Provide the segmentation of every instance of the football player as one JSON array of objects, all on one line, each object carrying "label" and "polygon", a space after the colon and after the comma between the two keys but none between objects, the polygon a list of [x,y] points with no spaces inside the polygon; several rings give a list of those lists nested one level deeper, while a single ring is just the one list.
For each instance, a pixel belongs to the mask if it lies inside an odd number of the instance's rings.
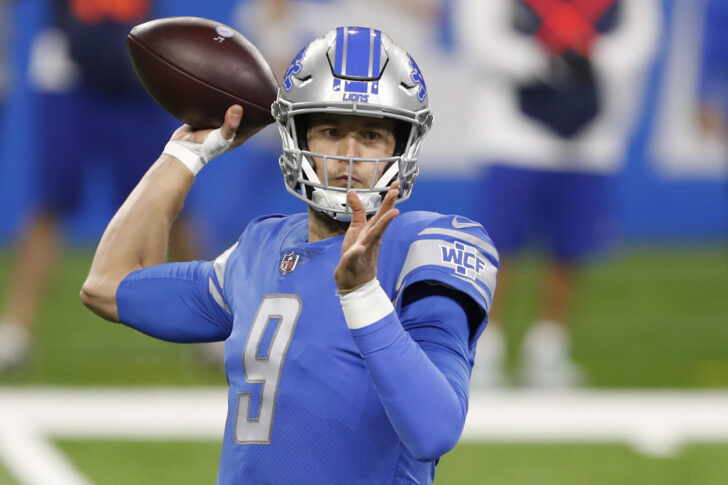
[{"label": "football player", "polygon": [[229,385],[228,408],[218,483],[314,483],[319,484],[432,483],[437,459],[458,443],[468,409],[469,383],[476,342],[485,327],[495,288],[498,256],[482,226],[464,218],[429,212],[400,213],[394,206],[409,196],[418,172],[418,151],[432,121],[425,82],[413,58],[382,32],[370,28],[340,27],[313,41],[295,57],[282,82],[273,109],[284,147],[279,161],[287,190],[308,205],[307,213],[265,216],[253,220],[234,245],[213,261],[163,264],[169,229],[197,173],[210,159],[243,141],[232,137],[243,115],[240,105],[228,109],[222,129],[193,132],[187,125],[177,130],[161,155],[113,219],[102,238],[81,294],[84,303],[100,315],[161,339],[178,342],[225,341],[225,366]]},{"label": "football player", "polygon": [[570,355],[574,310],[579,300],[580,278],[588,264],[606,253],[616,240],[616,217],[612,192],[633,133],[634,121],[641,105],[642,87],[658,44],[660,24],[660,3],[653,0],[553,0],[461,0],[453,16],[466,63],[472,74],[470,122],[465,124],[464,142],[471,146],[474,161],[480,165],[480,220],[485,221],[501,253],[500,297],[491,315],[491,325],[482,339],[473,377],[474,386],[489,387],[506,385],[507,349],[504,327],[511,314],[504,313],[510,282],[518,278],[516,259],[534,245],[541,249],[544,275],[537,288],[537,307],[520,347],[519,382],[533,388],[567,389],[583,385],[589,381]]}]

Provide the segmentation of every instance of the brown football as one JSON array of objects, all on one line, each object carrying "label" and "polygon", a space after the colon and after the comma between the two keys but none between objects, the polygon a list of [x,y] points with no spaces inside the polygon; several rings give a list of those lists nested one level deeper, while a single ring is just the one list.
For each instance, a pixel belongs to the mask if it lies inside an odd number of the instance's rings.
[{"label": "brown football", "polygon": [[130,56],[138,76],[151,97],[171,115],[197,129],[221,127],[227,107],[239,103],[244,109],[243,121],[237,133],[253,133],[274,121],[270,113],[270,107],[277,94],[277,82],[272,70],[255,46],[237,31],[216,21],[195,17],[173,17],[154,20],[135,26],[128,35],[127,44]]}]

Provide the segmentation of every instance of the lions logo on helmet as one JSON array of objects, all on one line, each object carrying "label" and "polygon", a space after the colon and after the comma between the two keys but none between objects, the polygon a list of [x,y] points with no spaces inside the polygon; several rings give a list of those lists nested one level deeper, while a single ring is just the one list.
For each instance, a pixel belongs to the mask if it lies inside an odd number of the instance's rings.
[{"label": "lions logo on helmet", "polygon": [[300,62],[305,52],[306,48],[304,48],[296,55],[284,76],[282,83],[283,88],[287,91],[290,91],[293,86],[292,79],[293,76],[299,73],[302,67]]},{"label": "lions logo on helmet", "polygon": [[423,102],[427,95],[427,91],[424,79],[420,70],[414,59],[409,55],[410,65],[412,69],[411,74],[412,79],[418,87],[418,99]]},{"label": "lions logo on helmet", "polygon": [[385,163],[387,167],[382,176],[366,189],[355,189],[369,214],[376,212],[389,185],[395,180],[401,181],[397,203],[409,197],[418,172],[417,157],[423,138],[430,128],[433,118],[429,108],[425,83],[421,71],[412,57],[386,34],[376,29],[360,27],[339,27],[312,42],[297,55],[288,69],[271,110],[277,123],[282,141],[282,153],[279,162],[288,192],[301,199],[315,209],[323,212],[338,220],[351,220],[351,211],[346,201],[346,188],[331,186],[321,181],[316,174],[313,158],[325,155],[309,151],[304,141],[306,134],[302,115],[325,112],[394,119],[397,123],[397,147],[393,157],[378,159],[342,158],[350,163]]}]

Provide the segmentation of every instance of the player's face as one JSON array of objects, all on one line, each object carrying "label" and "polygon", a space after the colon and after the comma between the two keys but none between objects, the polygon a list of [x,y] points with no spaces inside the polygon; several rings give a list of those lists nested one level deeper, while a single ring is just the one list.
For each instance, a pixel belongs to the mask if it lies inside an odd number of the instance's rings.
[{"label": "player's face", "polygon": [[[385,158],[393,156],[396,143],[394,131],[396,126],[394,120],[348,115],[326,114],[316,114],[311,117],[307,134],[308,148],[312,152],[345,157],[370,158]],[[348,160],[327,159],[326,168],[321,157],[315,157],[316,173],[320,180],[324,181],[324,169],[328,174],[329,185],[343,187],[347,186],[349,166]],[[386,167],[386,163],[380,163],[376,174],[374,173],[376,164],[372,162],[353,162],[351,187],[356,188],[368,188],[373,179],[381,177]]]}]

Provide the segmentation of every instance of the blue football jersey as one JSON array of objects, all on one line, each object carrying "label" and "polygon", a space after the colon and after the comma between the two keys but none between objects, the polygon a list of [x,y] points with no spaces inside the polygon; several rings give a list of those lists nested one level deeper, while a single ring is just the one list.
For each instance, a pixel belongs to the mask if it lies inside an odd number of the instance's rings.
[{"label": "blue football jersey", "polygon": [[[323,484],[432,483],[435,461],[417,461],[403,445],[384,410],[361,355],[346,324],[338,298],[333,274],[341,255],[342,236],[308,243],[308,214],[269,216],[252,221],[235,245],[216,259],[206,285],[212,299],[232,321],[232,330],[225,344],[225,366],[229,384],[228,411],[220,464],[219,483]],[[493,297],[498,263],[496,251],[481,225],[465,219],[428,212],[407,212],[396,217],[384,235],[379,256],[378,279],[399,313],[404,289],[416,282],[433,281],[463,292],[487,313]],[[472,330],[468,351],[471,366],[476,341],[486,323],[486,319]]]}]

